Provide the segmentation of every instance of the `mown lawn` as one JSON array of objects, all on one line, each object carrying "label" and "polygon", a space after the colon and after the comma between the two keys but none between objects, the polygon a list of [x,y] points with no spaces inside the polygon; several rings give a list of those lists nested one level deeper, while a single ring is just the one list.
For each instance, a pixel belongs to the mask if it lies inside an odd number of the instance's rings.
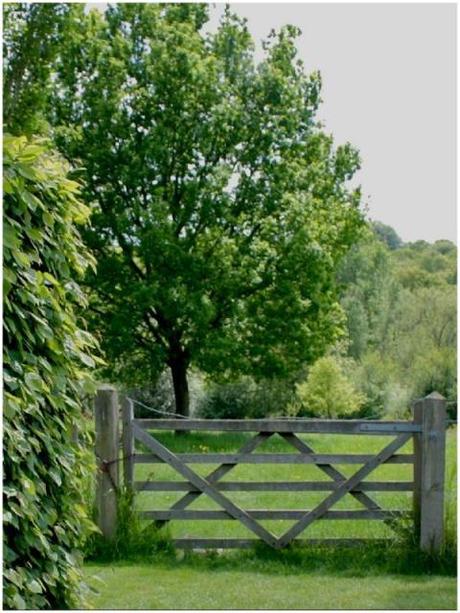
[{"label": "mown lawn", "polygon": [[92,597],[92,606],[99,609],[354,609],[456,609],[456,580],[450,577],[414,576],[391,576],[346,577],[320,573],[298,574],[277,574],[270,572],[248,570],[194,569],[192,565],[173,567],[156,564],[134,564],[92,565],[86,566],[86,575],[90,583],[99,593]]},{"label": "mown lawn", "polygon": [[[449,576],[438,576],[422,572],[410,555],[402,564],[390,547],[379,552],[329,553],[241,551],[219,554],[181,554],[138,561],[98,564],[93,562],[86,565],[85,574],[94,591],[89,601],[94,608],[175,609],[348,609],[456,609],[456,578]],[[327,492],[224,492],[233,500],[247,509],[310,509],[326,496]],[[233,481],[329,480],[327,476],[313,465],[239,465],[223,479]],[[162,432],[155,435],[166,445],[177,452],[228,452],[237,450],[251,435],[194,433],[182,436]],[[319,453],[371,453],[381,450],[392,438],[385,437],[305,435],[301,437]],[[302,537],[391,537],[391,530],[380,521],[315,521]],[[237,521],[171,521],[165,530],[173,537],[253,537],[251,533]],[[446,494],[452,531],[452,518],[456,517],[456,430],[450,429],[448,435],[446,479]],[[183,492],[142,492],[135,503],[140,510],[165,509],[182,496]],[[136,465],[136,480],[181,480],[180,476],[166,465]],[[371,492],[371,496],[386,509],[411,509],[411,492]],[[394,464],[379,467],[367,480],[412,480],[411,465]],[[295,452],[284,441],[275,435],[260,447],[257,452]],[[292,525],[292,521],[263,521],[264,525],[278,535]],[[202,495],[188,508],[217,509],[217,504]],[[333,507],[339,509],[363,508],[349,495]],[[358,469],[359,465],[337,466],[346,476]],[[194,470],[204,475],[217,465],[197,465]],[[412,453],[410,442],[400,453]]]}]

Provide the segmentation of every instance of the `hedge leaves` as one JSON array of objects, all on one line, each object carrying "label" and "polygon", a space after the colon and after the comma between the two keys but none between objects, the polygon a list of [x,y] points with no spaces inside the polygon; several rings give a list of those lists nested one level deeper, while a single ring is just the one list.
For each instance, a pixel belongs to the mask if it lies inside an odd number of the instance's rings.
[{"label": "hedge leaves", "polygon": [[93,338],[78,326],[78,310],[85,306],[84,295],[75,281],[93,261],[82,244],[75,224],[87,219],[90,210],[78,201],[78,185],[66,177],[67,170],[62,160],[50,153],[45,142],[8,136],[4,138],[4,499],[4,607],[9,608],[73,608],[81,606],[82,585],[78,565],[80,544],[93,527],[81,504],[82,479],[91,468],[91,460],[82,438],[80,443],[72,442],[72,428],[84,422],[81,399],[92,388],[86,368],[95,364],[90,352],[95,348]]}]

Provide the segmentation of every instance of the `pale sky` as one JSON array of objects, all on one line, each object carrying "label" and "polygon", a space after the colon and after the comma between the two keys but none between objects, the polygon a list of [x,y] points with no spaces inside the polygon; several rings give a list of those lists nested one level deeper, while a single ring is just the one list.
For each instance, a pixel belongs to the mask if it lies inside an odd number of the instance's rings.
[{"label": "pale sky", "polygon": [[[349,141],[361,151],[362,169],[356,177],[362,187],[364,199],[368,204],[369,216],[393,226],[404,241],[448,239],[456,241],[456,4],[406,4],[238,3],[230,5],[234,11],[248,19],[248,26],[256,41],[265,38],[271,29],[290,23],[300,27],[302,35],[298,40],[299,57],[304,61],[307,71],[319,69],[323,80],[322,103],[318,116],[338,144]],[[215,29],[224,4],[212,5],[210,28]]]}]

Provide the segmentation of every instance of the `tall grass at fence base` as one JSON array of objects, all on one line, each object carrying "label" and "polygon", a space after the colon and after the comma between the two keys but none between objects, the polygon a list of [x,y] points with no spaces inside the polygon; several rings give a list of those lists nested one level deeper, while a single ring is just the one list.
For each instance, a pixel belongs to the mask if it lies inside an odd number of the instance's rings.
[{"label": "tall grass at fence base", "polygon": [[159,528],[152,523],[147,525],[140,520],[135,508],[135,494],[130,488],[122,487],[117,494],[117,523],[116,532],[113,539],[105,539],[99,531],[91,535],[86,544],[85,555],[86,560],[105,562],[106,561],[131,560],[154,561],[165,555],[174,555],[175,551],[167,527]]}]

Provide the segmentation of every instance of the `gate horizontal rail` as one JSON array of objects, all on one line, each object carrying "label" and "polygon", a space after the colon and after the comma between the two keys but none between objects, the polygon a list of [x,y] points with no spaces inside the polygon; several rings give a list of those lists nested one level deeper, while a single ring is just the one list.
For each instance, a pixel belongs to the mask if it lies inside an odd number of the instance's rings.
[{"label": "gate horizontal rail", "polygon": [[[172,540],[175,547],[182,549],[249,549],[254,547],[261,542],[257,539],[229,538],[224,539],[216,538],[180,538]],[[296,539],[293,544],[302,547],[315,546],[338,547],[336,546],[358,547],[370,544],[387,544],[389,539],[353,538],[328,538],[324,539],[314,538],[309,539]]]},{"label": "gate horizontal rail", "polygon": [[[215,510],[159,510],[157,511],[146,511],[140,512],[140,517],[144,519],[161,520],[165,521],[174,520],[193,520],[197,519],[206,520],[235,520],[235,518],[225,511]],[[350,520],[354,519],[371,520],[378,520],[393,519],[410,516],[410,512],[399,510],[379,510],[375,511],[367,510],[335,510],[328,511],[321,516],[318,520]],[[247,514],[254,519],[267,520],[288,520],[301,519],[307,511],[287,509],[269,510],[256,509],[254,510],[246,510]]]},{"label": "gate horizontal rail", "polygon": [[405,421],[344,420],[323,420],[307,419],[303,420],[271,419],[226,420],[196,419],[179,420],[175,419],[133,419],[134,423],[147,430],[204,431],[239,432],[308,433],[364,435],[393,435],[397,433],[407,432],[414,433],[421,432],[421,426]]},{"label": "gate horizontal rail", "polygon": [[[185,463],[194,464],[304,464],[326,465],[333,464],[362,464],[372,459],[375,456],[371,454],[315,454],[297,453],[293,454],[285,453],[236,454],[226,453],[176,453],[176,457]],[[414,458],[413,454],[394,454],[384,463],[393,464],[410,464],[414,462]],[[134,457],[134,463],[145,463],[152,464],[166,462],[154,454],[136,454]]]},{"label": "gate horizontal rail", "polygon": [[[344,481],[330,482],[315,481],[259,482],[227,481],[216,483],[215,487],[222,491],[329,491],[337,489]],[[174,481],[139,481],[133,483],[135,491],[177,491],[198,492],[200,491],[191,484],[186,482]],[[369,481],[360,483],[352,492],[367,491],[414,491],[414,483],[409,481],[389,481],[373,482]]]}]

